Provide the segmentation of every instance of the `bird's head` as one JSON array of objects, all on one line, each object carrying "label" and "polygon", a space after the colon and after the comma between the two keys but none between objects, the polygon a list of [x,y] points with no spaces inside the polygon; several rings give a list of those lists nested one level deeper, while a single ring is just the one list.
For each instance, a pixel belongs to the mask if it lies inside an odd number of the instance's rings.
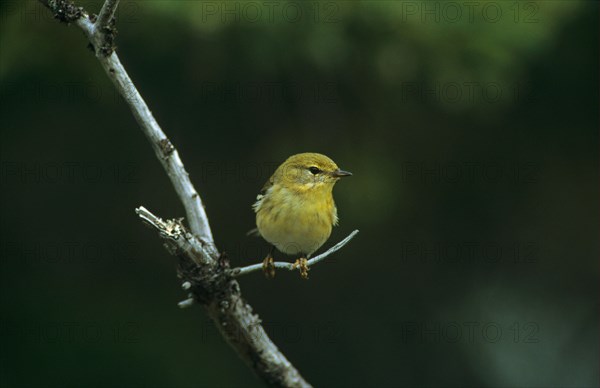
[{"label": "bird's head", "polygon": [[301,192],[317,190],[331,190],[336,182],[341,178],[352,175],[351,173],[340,169],[333,160],[324,155],[316,153],[301,153],[289,157],[277,170],[275,174],[275,183],[279,183],[289,189]]}]

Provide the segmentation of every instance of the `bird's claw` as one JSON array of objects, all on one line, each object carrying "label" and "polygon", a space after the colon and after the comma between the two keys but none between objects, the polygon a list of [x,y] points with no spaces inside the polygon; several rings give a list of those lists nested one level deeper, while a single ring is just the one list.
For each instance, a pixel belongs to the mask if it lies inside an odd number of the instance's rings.
[{"label": "bird's claw", "polygon": [[275,274],[275,269],[273,257],[270,255],[263,260],[262,268],[266,278],[274,278]]},{"label": "bird's claw", "polygon": [[309,269],[308,264],[307,266],[308,260],[305,258],[300,258],[296,260],[296,261],[292,266],[293,269],[299,268],[300,274],[303,279],[308,279],[308,273]]}]

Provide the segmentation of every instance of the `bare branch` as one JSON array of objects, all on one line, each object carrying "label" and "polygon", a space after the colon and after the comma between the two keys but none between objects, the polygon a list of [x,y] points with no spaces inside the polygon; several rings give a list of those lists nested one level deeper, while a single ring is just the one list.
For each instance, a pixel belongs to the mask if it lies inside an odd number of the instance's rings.
[{"label": "bare branch", "polygon": [[109,25],[113,17],[118,6],[119,0],[106,0],[102,7],[100,12],[95,23],[95,25],[101,28]]},{"label": "bare branch", "polygon": [[71,1],[65,0],[39,0],[42,4],[51,10],[55,18],[64,23],[70,23],[75,21],[81,18],[85,13],[82,7],[78,7],[74,5]]},{"label": "bare branch", "polygon": [[[145,223],[157,230],[167,250],[179,259],[179,275],[183,282],[183,288],[189,292],[188,298],[178,304],[182,309],[196,302],[202,304],[222,335],[241,357],[268,385],[290,387],[311,387],[267,336],[259,318],[242,298],[239,285],[233,277],[227,259],[216,250],[207,216],[201,200],[190,180],[177,151],[163,132],[114,51],[112,21],[119,0],[106,0],[95,25],[84,8],[77,7],[69,0],[38,0],[53,12],[56,18],[65,23],[74,23],[82,29],[89,40],[102,67],[130,108],[141,129],[150,142],[159,161],[163,166],[184,206],[191,233],[185,227],[180,220],[163,220],[141,206],[135,211]],[[310,260],[307,265],[313,265],[339,249],[359,231],[354,231],[351,235],[325,253]],[[240,270],[237,275],[250,272],[247,268]]]},{"label": "bare branch", "polygon": [[196,303],[201,303],[223,336],[249,366],[269,385],[288,387],[311,387],[269,338],[262,325],[260,319],[242,297],[239,285],[229,274],[228,262],[222,257],[202,265],[197,265],[197,256],[201,255],[196,248],[202,244],[177,220],[163,220],[141,206],[136,211],[142,220],[157,230],[168,251],[179,258],[179,274],[183,281],[183,288],[190,292],[188,298],[178,303],[179,308],[187,308]]},{"label": "bare branch", "polygon": [[[140,127],[150,142],[159,161],[165,170],[175,190],[183,204],[191,231],[204,242],[213,245],[214,254],[218,255],[213,243],[213,238],[208,219],[201,199],[191,182],[177,151],[158,124],[147,105],[130,78],[115,52],[107,56],[103,55],[97,48],[96,55],[104,70],[128,105]],[[80,11],[78,18],[74,21],[85,33],[94,47],[101,47],[104,43],[104,37],[97,30],[85,12],[80,8],[76,8]],[[50,8],[57,15],[64,13],[61,9]],[[63,0],[61,3],[69,4],[73,8],[72,3]],[[51,1],[47,3],[41,0],[43,4],[56,3]]]},{"label": "bare branch", "polygon": [[[352,233],[325,252],[307,261],[307,266],[310,267],[318,263],[326,258],[340,249],[356,236],[360,230],[354,230]],[[264,264],[260,263],[259,264],[249,265],[251,266],[241,267],[235,268],[231,270],[231,276],[238,277],[253,272],[261,270]],[[290,263],[286,262],[274,262],[273,264],[275,268],[280,269],[285,269],[291,271],[299,268]]]},{"label": "bare branch", "polygon": [[112,53],[109,57],[99,59],[104,69],[115,85],[118,91],[124,98],[129,105],[135,118],[150,142],[159,160],[163,166],[184,206],[189,224],[192,232],[205,242],[211,244],[213,243],[213,237],[204,207],[200,197],[191,182],[177,151],[161,129],[122,65],[116,54]]},{"label": "bare branch", "polygon": [[169,220],[165,221],[156,216],[144,207],[135,208],[136,213],[145,223],[157,230],[161,237],[172,241],[177,249],[186,252],[186,256],[199,266],[204,265],[208,265],[214,262],[211,249],[205,249],[208,247],[203,244],[191,234],[186,231],[180,220]]}]

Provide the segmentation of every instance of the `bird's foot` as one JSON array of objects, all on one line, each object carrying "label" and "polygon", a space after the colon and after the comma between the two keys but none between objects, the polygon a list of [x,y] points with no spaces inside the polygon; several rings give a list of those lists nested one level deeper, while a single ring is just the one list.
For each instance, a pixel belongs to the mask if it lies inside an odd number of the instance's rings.
[{"label": "bird's foot", "polygon": [[275,270],[274,261],[272,255],[268,255],[263,261],[262,268],[266,278],[274,278],[275,274]]},{"label": "bird's foot", "polygon": [[309,269],[308,264],[307,266],[308,260],[305,258],[300,258],[296,260],[296,262],[292,265],[292,269],[299,268],[300,274],[303,279],[308,279],[308,273]]}]

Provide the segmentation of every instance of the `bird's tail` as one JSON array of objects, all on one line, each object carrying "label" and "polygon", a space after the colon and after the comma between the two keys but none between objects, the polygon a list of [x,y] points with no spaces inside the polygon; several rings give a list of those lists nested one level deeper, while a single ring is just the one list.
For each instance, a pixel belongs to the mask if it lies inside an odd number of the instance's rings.
[{"label": "bird's tail", "polygon": [[255,229],[252,229],[246,233],[246,236],[249,236],[260,237],[260,231],[259,233],[258,228],[253,228]]}]

